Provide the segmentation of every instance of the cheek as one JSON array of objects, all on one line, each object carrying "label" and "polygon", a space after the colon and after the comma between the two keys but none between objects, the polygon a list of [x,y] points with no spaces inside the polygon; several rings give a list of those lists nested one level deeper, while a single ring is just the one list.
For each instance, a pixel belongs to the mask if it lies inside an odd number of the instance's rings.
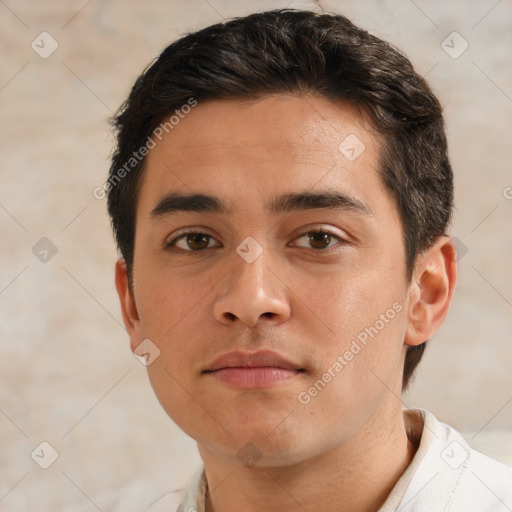
[{"label": "cheek", "polygon": [[[332,392],[360,396],[376,386],[384,388],[379,378],[394,388],[396,375],[401,375],[402,353],[406,323],[405,288],[400,270],[392,274],[387,270],[376,266],[367,272],[353,271],[340,272],[336,278],[326,279],[314,286],[306,279],[297,284],[298,295],[303,304],[297,304],[297,314],[305,319],[303,333],[305,337],[315,341],[313,356],[317,363],[317,378],[329,370],[336,375],[332,387]],[[390,275],[397,275],[396,279],[391,279]]]},{"label": "cheek", "polygon": [[405,288],[400,272],[391,272],[386,268],[368,264],[366,269],[346,266],[329,275],[324,276],[320,279],[298,274],[293,281],[294,285],[292,289],[295,296],[296,310],[303,309],[305,313],[297,313],[309,316],[310,324],[338,336],[342,339],[355,336],[366,328],[370,328],[377,322],[381,324],[380,319],[383,314],[386,327],[389,319],[393,320],[403,307]]},{"label": "cheek", "polygon": [[400,394],[400,385],[403,366],[403,343],[406,320],[405,309],[400,301],[391,302],[391,299],[381,307],[375,308],[357,327],[350,337],[350,341],[344,342],[342,357],[344,368],[344,388],[339,385],[338,390],[341,394],[349,391],[349,395],[361,403],[376,404],[390,395],[390,389]]},{"label": "cheek", "polygon": [[137,307],[145,335],[151,335],[166,338],[196,307],[201,305],[201,297],[206,293],[203,285],[199,283],[197,278],[191,277],[184,278],[175,270],[156,264],[151,265],[140,265],[135,274],[137,278],[134,284]]},{"label": "cheek", "polygon": [[197,342],[200,329],[207,323],[206,297],[202,297],[205,293],[193,283],[184,284],[183,280],[174,279],[163,272],[157,276],[148,275],[140,280],[143,285],[136,289],[136,297],[141,325],[142,337],[150,339],[160,350],[159,358],[147,368],[151,382],[159,399],[166,402],[165,394],[175,401],[179,395],[179,384],[190,386],[190,370],[193,366],[194,359],[198,350]]}]

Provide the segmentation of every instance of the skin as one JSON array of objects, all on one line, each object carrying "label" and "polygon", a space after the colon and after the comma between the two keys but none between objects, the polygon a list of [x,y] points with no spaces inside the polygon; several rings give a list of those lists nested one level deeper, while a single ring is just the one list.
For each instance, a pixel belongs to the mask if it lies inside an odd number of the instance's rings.
[{"label": "skin", "polygon": [[[132,294],[123,259],[116,264],[116,284],[132,350],[149,337],[162,353],[148,368],[151,384],[166,413],[196,442],[204,462],[209,489],[206,501],[207,512],[258,511],[377,511],[412,458],[415,448],[407,439],[400,399],[404,359],[407,346],[421,344],[435,333],[448,313],[456,278],[454,247],[449,238],[440,237],[430,249],[418,257],[411,282],[407,282],[402,227],[394,202],[377,173],[381,139],[361,115],[348,106],[312,96],[275,95],[256,100],[225,100],[200,103],[149,153],[138,196]],[[252,352],[262,349],[274,350],[305,370],[273,387],[257,390],[236,390],[202,372],[215,358],[233,350]],[[339,192],[366,205],[367,212],[344,208],[321,208],[293,211],[270,211],[265,205],[279,194]],[[299,402],[298,395],[312,386],[350,347],[356,336],[374,323],[397,302],[402,308],[307,405]],[[226,213],[180,211],[154,216],[152,212],[163,196],[170,193],[214,195],[231,207]],[[355,134],[366,147],[357,159],[351,162],[337,148],[349,134]],[[264,251],[251,264],[242,259],[235,249],[248,236],[254,238]],[[201,246],[182,237],[176,246],[165,246],[188,227],[210,236]],[[304,235],[313,230],[331,232],[331,238],[321,235],[327,248]],[[252,449],[253,460],[248,466],[236,454]]]}]

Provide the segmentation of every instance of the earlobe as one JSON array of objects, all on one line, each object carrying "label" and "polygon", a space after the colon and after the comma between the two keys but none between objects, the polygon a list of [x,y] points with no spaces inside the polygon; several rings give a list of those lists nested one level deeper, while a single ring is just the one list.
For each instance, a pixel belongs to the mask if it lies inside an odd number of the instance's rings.
[{"label": "earlobe", "polygon": [[129,285],[129,278],[126,263],[124,259],[120,259],[116,262],[115,271],[115,283],[120,303],[123,320],[126,329],[130,337],[132,352],[137,347],[142,339],[141,329],[141,325],[134,297]]},{"label": "earlobe", "polygon": [[412,346],[419,345],[432,337],[443,323],[448,313],[451,303],[456,282],[457,274],[456,252],[454,244],[450,238],[444,236],[438,238],[432,247],[428,249],[418,257],[409,291],[408,313],[408,323],[405,338],[405,344]]}]

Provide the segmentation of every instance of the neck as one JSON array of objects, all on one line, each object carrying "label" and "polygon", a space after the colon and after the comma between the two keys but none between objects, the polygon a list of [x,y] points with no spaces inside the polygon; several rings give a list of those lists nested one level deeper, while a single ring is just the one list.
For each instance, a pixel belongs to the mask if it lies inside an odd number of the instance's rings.
[{"label": "neck", "polygon": [[377,512],[412,459],[415,449],[407,437],[402,414],[399,412],[383,423],[375,417],[353,437],[335,448],[293,465],[276,467],[248,467],[220,457],[199,445],[199,449],[204,462],[209,491],[206,496],[206,512],[233,512],[241,510],[249,512],[276,512],[303,510],[310,512]]}]

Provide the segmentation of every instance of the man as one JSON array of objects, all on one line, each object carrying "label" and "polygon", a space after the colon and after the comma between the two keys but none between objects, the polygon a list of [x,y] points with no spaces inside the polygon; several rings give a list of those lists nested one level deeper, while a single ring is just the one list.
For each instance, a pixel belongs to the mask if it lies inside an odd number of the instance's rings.
[{"label": "man", "polygon": [[456,280],[455,248],[446,232],[451,217],[453,186],[440,104],[407,59],[390,45],[356,27],[343,16],[272,10],[210,27],[173,42],[137,81],[115,121],[118,141],[107,186],[109,213],[122,257],[116,265],[116,284],[132,350],[147,360],[149,377],[159,401],[173,421],[196,441],[204,463],[184,496],[168,494],[150,510],[233,511],[501,511],[512,510],[512,470],[470,449],[460,435],[424,410],[402,410],[401,391],[406,388],[427,343],[447,316]]}]

